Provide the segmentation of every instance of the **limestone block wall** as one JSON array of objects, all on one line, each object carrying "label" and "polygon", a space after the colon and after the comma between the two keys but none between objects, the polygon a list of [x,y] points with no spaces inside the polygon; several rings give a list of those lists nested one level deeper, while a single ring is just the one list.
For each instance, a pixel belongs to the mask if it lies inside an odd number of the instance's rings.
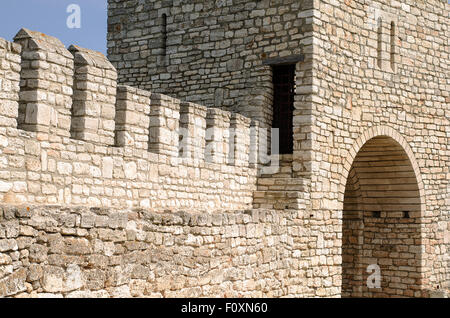
[{"label": "limestone block wall", "polygon": [[71,138],[76,139],[83,140],[104,145],[114,145],[115,131],[116,103],[117,79],[117,72],[108,60],[100,53],[78,47],[79,46],[72,46],[68,49],[73,54],[75,67],[74,71],[75,75],[73,90],[72,110],[71,133]]},{"label": "limestone block wall", "polygon": [[[333,1],[314,1],[314,28],[313,81],[311,87],[312,132],[311,191],[311,203],[314,214],[332,216],[324,222],[317,216],[318,227],[327,233],[326,245],[341,241],[342,213],[347,181],[356,157],[362,147],[374,137],[383,136],[394,139],[405,152],[413,168],[415,181],[420,193],[421,212],[414,224],[415,232],[401,236],[417,240],[419,235],[422,246],[418,257],[412,257],[421,269],[420,280],[425,288],[437,290],[449,288],[449,207],[450,153],[449,142],[450,84],[448,79],[449,53],[448,38],[449,26],[449,6],[446,1],[373,1],[369,0]],[[380,165],[380,160],[375,154],[371,160],[371,165],[392,169],[388,161]],[[402,243],[390,251],[392,255],[404,253]],[[383,259],[382,253],[367,255],[375,263]],[[321,250],[328,255],[339,251],[340,246],[336,245],[336,250]],[[393,214],[404,212],[403,205],[399,204]],[[386,212],[384,222],[389,223],[389,218],[394,216]],[[392,189],[390,183],[383,183],[386,190]],[[367,244],[377,244],[375,240],[366,240]],[[370,224],[366,225],[365,232],[370,232]],[[365,208],[362,212],[377,212]],[[372,176],[382,182],[381,176]]]},{"label": "limestone block wall", "polygon": [[[180,101],[171,97],[116,84],[117,73],[109,61],[100,53],[75,46],[66,49],[59,40],[41,33],[23,29],[17,35],[14,43],[0,40],[0,82],[2,89],[0,95],[0,201],[16,204],[48,204],[127,207],[176,210],[194,208],[198,211],[247,209],[252,207],[252,198],[256,183],[257,166],[249,162],[250,149],[257,149],[256,140],[250,140],[250,120],[242,116],[223,111],[223,120],[217,127],[210,119],[205,107]],[[211,142],[227,146],[215,148],[214,156],[228,160],[219,162],[205,153]],[[186,134],[185,139],[189,141],[185,152],[180,151],[182,127]],[[238,131],[236,137],[228,138],[234,130]]]},{"label": "limestone block wall", "polygon": [[2,205],[0,209],[0,297],[255,297],[308,296],[323,295],[322,287],[315,284],[311,269],[306,267],[299,255],[307,252],[307,242],[299,243],[305,232],[300,230],[302,214],[297,211],[237,211],[225,213],[202,214],[187,212],[159,214],[145,209],[68,208],[54,206],[26,207],[14,207]]},{"label": "limestone block wall", "polygon": [[60,137],[69,137],[69,131],[71,123],[71,112],[74,76],[74,63],[72,55],[58,39],[23,29],[15,36],[15,43],[22,45],[21,60],[20,83],[21,87],[20,94],[18,124],[20,128],[30,131],[48,133]]},{"label": "limestone block wall", "polygon": [[145,150],[149,148],[150,110],[150,92],[141,90],[127,86],[119,86],[117,89],[116,116],[116,145],[122,147],[126,146],[138,149]]},{"label": "limestone block wall", "polygon": [[[19,91],[19,87],[20,77],[19,73],[20,69],[20,58],[21,46],[7,41],[3,39],[0,39],[0,127],[10,127],[17,126]],[[3,136],[2,143],[4,143],[5,137]]]},{"label": "limestone block wall", "polygon": [[119,72],[119,83],[173,96],[187,101],[234,111],[259,121],[263,127],[270,127],[272,123],[272,71],[270,66],[262,63],[271,59],[303,54],[308,55],[312,53],[312,0],[256,1],[229,0],[221,1],[160,1],[108,0],[108,56]]},{"label": "limestone block wall", "polygon": [[[405,218],[402,212],[391,213],[383,212],[377,216],[371,211],[363,212],[361,216],[349,216],[344,210],[343,250],[342,297],[427,297],[426,290],[421,290],[421,243],[420,218],[413,216]],[[369,288],[366,283],[372,271],[367,272],[367,268],[376,263],[380,268],[381,275],[380,288]]]}]

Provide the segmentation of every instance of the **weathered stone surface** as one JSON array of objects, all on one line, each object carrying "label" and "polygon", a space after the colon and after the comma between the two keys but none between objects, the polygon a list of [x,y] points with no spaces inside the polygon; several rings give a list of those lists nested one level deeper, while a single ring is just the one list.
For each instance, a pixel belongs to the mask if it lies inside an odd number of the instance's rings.
[{"label": "weathered stone surface", "polygon": [[[320,297],[361,296],[444,297],[450,286],[448,259],[450,230],[448,210],[450,185],[448,46],[448,5],[442,1],[384,1],[370,0],[334,1],[204,1],[193,4],[160,1],[109,0],[109,61],[99,53],[73,46],[70,53],[58,39],[23,28],[12,43],[0,38],[0,202],[22,206],[0,208],[0,296],[27,297]],[[293,114],[293,155],[266,155],[266,144],[259,143],[269,134],[249,127],[271,127],[273,116],[273,71],[269,63],[296,62]],[[383,276],[381,291],[367,287],[368,265],[379,265]],[[265,162],[249,162],[262,148]],[[162,13],[167,14],[167,34],[162,31]]]},{"label": "weathered stone surface", "polygon": [[[0,200],[6,203],[29,204],[57,204],[103,206],[130,206],[167,209],[197,208],[203,210],[211,208],[226,209],[250,208],[252,195],[257,173],[256,167],[230,165],[225,169],[204,158],[205,146],[205,128],[206,115],[202,106],[197,106],[189,123],[196,128],[188,130],[194,155],[182,159],[178,148],[180,120],[179,108],[180,100],[127,86],[117,87],[117,72],[108,60],[99,53],[73,46],[67,51],[59,40],[41,33],[22,29],[14,40],[19,44],[7,42],[0,50],[1,61],[0,78],[2,87],[0,104],[11,103],[12,113],[0,112],[0,126],[15,131],[6,133],[2,128],[0,135],[1,167],[13,169],[13,173],[0,175]],[[250,150],[246,144],[240,147],[244,158]],[[233,188],[222,186],[223,182],[234,184]],[[113,148],[114,139],[120,148]],[[205,181],[204,175],[212,176]],[[201,166],[202,174],[196,172]],[[168,169],[159,169],[163,165]]]},{"label": "weathered stone surface", "polygon": [[[17,256],[12,254],[18,245],[23,252],[20,256],[24,275],[19,277],[24,281],[15,280],[18,289],[5,295],[10,296],[27,293],[29,297],[114,297],[181,296],[187,293],[208,297],[213,295],[204,286],[213,285],[228,286],[221,289],[215,296],[233,295],[233,289],[227,282],[241,280],[242,286],[238,290],[255,292],[258,287],[254,282],[258,275],[255,266],[263,271],[270,267],[273,272],[270,279],[275,279],[288,268],[288,262],[277,262],[275,255],[283,255],[292,262],[296,263],[292,249],[292,242],[279,246],[266,242],[280,242],[282,238],[295,223],[290,212],[280,214],[268,211],[262,214],[271,216],[253,221],[248,214],[236,213],[219,213],[214,217],[202,217],[185,211],[182,216],[145,211],[145,217],[126,218],[124,226],[109,228],[124,215],[140,214],[142,210],[125,210],[54,207],[32,207],[29,212],[33,217],[18,217],[20,227],[33,228],[26,237],[19,237],[8,242],[7,252],[0,252],[1,258],[0,268],[10,265]],[[240,241],[238,251],[230,246],[230,233],[224,229],[241,226],[248,228],[249,235],[237,233],[235,239]],[[91,220],[93,216],[105,216],[103,225],[97,224],[89,230],[88,235],[80,237],[86,229],[86,220]],[[67,222],[71,227],[54,227],[54,223],[70,219],[74,212],[80,219],[75,223]],[[276,284],[266,292],[285,295],[280,286]],[[12,268],[3,274],[3,279],[12,276]],[[23,238],[33,241],[26,244],[15,242]],[[267,231],[255,231],[259,224]],[[196,263],[202,267],[200,279]],[[46,222],[28,222],[31,220],[46,220]],[[213,259],[214,252],[223,255]],[[285,226],[280,227],[280,218]],[[176,272],[176,278],[171,277]]]},{"label": "weathered stone surface", "polygon": [[65,270],[59,267],[51,266],[45,266],[44,269],[42,283],[42,287],[45,291],[50,293],[67,292],[80,289],[84,284],[84,280],[81,273],[80,269],[77,265],[71,264]]},{"label": "weathered stone surface", "polygon": [[11,296],[13,296],[17,294],[26,290],[25,284],[26,274],[26,270],[25,268],[21,268],[16,271],[7,277],[0,280],[0,297]]},{"label": "weathered stone surface", "polygon": [[[448,234],[449,160],[449,118],[449,88],[447,76],[448,53],[447,40],[441,31],[449,29],[448,6],[444,1],[340,1],[315,1],[255,2],[205,1],[186,10],[184,4],[157,1],[149,5],[146,15],[153,17],[150,28],[139,19],[127,24],[128,33],[121,32],[127,17],[135,17],[139,4],[132,1],[114,2],[110,8],[109,53],[119,72],[119,82],[211,106],[235,110],[261,122],[264,127],[272,125],[272,69],[268,64],[296,63],[294,117],[294,154],[280,158],[280,167],[257,180],[257,189],[253,193],[253,208],[298,210],[300,219],[308,220],[308,227],[300,231],[311,238],[301,245],[314,250],[307,258],[314,268],[305,284],[316,287],[318,296],[341,295],[340,288],[353,289],[354,295],[420,296],[425,286],[417,287],[418,272],[426,273],[426,289],[449,284],[448,263]],[[382,265],[382,270],[389,273],[385,279],[382,293],[364,290],[367,266],[374,262]],[[215,162],[222,164],[220,127],[214,123],[206,149]],[[383,136],[390,137],[391,146],[374,145],[370,153],[362,151],[362,160],[354,160],[363,145]],[[254,227],[225,229],[230,237],[255,234]],[[349,276],[342,281],[339,264],[343,262]],[[370,214],[379,211],[383,222],[373,221]],[[355,200],[360,214],[371,212],[354,220]],[[396,243],[389,246],[379,233],[385,234]],[[167,34],[164,34],[162,13],[167,14]],[[208,125],[216,121],[216,115],[209,110]],[[427,238],[424,247],[417,233],[425,233]],[[395,143],[402,146],[387,156]],[[160,167],[161,174],[170,175],[169,169]],[[194,236],[188,236],[189,244],[197,244]],[[208,179],[208,172],[199,171],[203,179]],[[198,26],[206,23],[208,27],[199,32]],[[434,224],[425,230],[417,225]],[[410,159],[400,163],[398,155]],[[348,287],[350,276],[356,285]],[[183,29],[183,35],[170,31]],[[150,39],[145,43],[138,40],[142,37]],[[144,200],[140,206],[152,206]],[[403,251],[407,245],[411,250]]]}]

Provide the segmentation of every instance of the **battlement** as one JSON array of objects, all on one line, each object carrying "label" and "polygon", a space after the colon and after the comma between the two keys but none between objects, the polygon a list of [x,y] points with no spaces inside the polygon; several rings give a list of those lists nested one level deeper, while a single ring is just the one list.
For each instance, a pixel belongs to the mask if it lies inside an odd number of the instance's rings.
[{"label": "battlement", "polygon": [[[174,196],[171,206],[222,205],[225,209],[233,208],[233,201],[238,202],[236,208],[250,207],[255,183],[259,145],[259,123],[241,115],[182,101],[171,97],[117,84],[117,71],[103,54],[73,45],[66,49],[59,39],[22,28],[12,43],[0,39],[0,83],[2,88],[0,113],[1,137],[3,141],[2,157],[7,153],[23,163],[13,166],[10,157],[3,172],[0,192],[4,200],[43,203],[60,203],[71,204],[76,196],[76,202],[104,206],[113,204],[123,206],[156,206]],[[24,173],[6,173],[12,168],[22,168]],[[104,189],[106,179],[110,187],[115,183],[112,189]],[[129,183],[139,181],[137,189]],[[13,151],[8,147],[20,147]],[[134,197],[146,197],[136,201]],[[168,185],[166,176],[171,178]],[[228,193],[224,198],[220,193]]]},{"label": "battlement", "polygon": [[[0,39],[0,297],[340,297],[444,297],[450,286],[449,254],[450,246],[449,198],[450,186],[450,104],[448,32],[450,26],[448,1],[323,0],[319,1],[214,1],[108,0],[108,60],[100,53],[75,46],[65,47],[57,38],[22,29],[13,43]],[[280,145],[277,164],[276,148],[266,154],[267,142],[279,139],[287,143]],[[272,134],[260,128],[277,127],[281,132]]]},{"label": "battlement", "polygon": [[[10,89],[8,95],[2,98],[9,101],[10,109],[0,115],[9,118],[17,117],[17,127],[22,130],[48,133],[56,136],[91,142],[100,146],[134,147],[173,157],[180,157],[217,162],[217,157],[227,158],[219,162],[233,165],[248,166],[249,162],[250,141],[248,139],[251,120],[241,115],[215,109],[210,111],[205,107],[160,94],[156,94],[127,86],[117,85],[117,73],[114,67],[103,54],[73,45],[66,49],[58,39],[38,32],[22,29],[15,38],[15,44],[3,40],[2,48],[7,56],[4,67],[9,71],[1,74]],[[17,128],[13,120],[4,126]],[[221,142],[228,144],[220,147],[216,144]],[[208,155],[204,155],[208,147]],[[14,102],[18,103],[17,110]],[[208,128],[211,132],[206,134]]]}]

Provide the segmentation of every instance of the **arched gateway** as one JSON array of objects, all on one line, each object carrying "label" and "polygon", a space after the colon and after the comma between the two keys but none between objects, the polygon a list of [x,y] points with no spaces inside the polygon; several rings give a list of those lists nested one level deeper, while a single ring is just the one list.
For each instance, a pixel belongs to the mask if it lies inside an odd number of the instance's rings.
[{"label": "arched gateway", "polygon": [[421,296],[422,275],[421,264],[422,255],[421,228],[422,213],[424,209],[424,191],[419,169],[410,147],[401,135],[390,127],[375,127],[365,132],[355,143],[349,154],[345,166],[344,190],[342,264],[342,297],[372,297]]}]

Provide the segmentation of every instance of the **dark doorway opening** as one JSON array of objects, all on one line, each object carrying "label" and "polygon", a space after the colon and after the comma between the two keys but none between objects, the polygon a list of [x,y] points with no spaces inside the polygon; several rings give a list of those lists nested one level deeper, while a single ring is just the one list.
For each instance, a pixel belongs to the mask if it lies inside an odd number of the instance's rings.
[{"label": "dark doorway opening", "polygon": [[293,154],[293,118],[295,89],[295,76],[296,64],[291,64],[289,65],[273,65],[273,84],[274,88],[273,111],[273,121],[272,128],[279,128],[279,148],[280,154]]}]

